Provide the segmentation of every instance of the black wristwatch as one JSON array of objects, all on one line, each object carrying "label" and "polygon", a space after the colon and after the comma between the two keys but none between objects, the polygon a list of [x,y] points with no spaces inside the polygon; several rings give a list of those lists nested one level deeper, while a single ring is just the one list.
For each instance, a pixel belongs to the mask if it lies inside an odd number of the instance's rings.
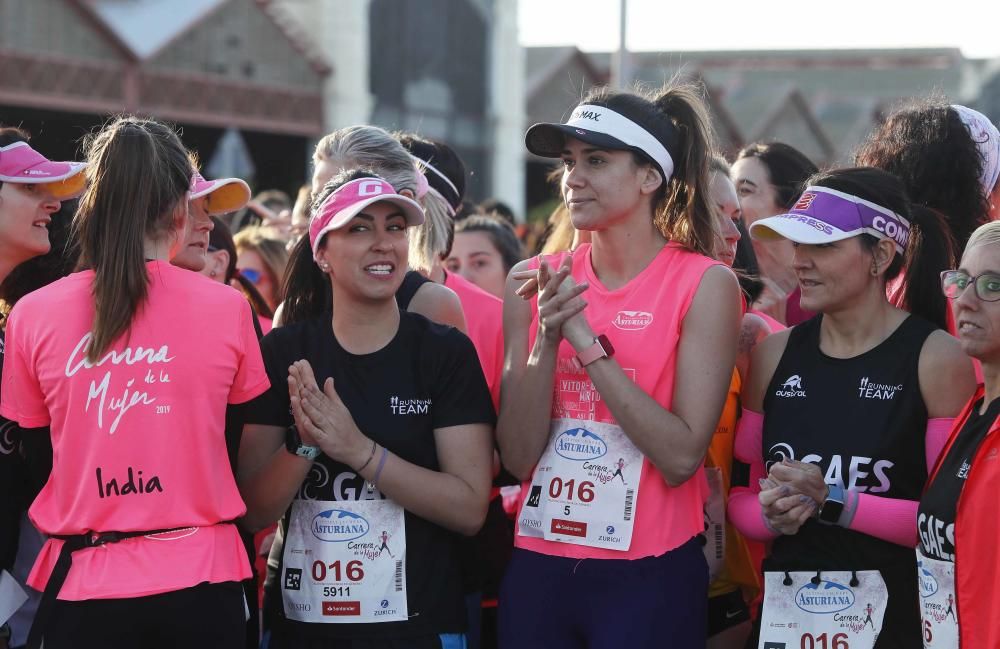
[{"label": "black wristwatch", "polygon": [[832,525],[838,523],[843,512],[846,500],[846,495],[845,490],[838,486],[829,486],[827,497],[820,507],[817,517],[820,522]]},{"label": "black wristwatch", "polygon": [[288,452],[299,457],[311,460],[315,459],[322,453],[319,447],[304,444],[298,431],[296,426],[293,424],[287,427],[285,437],[285,445]]}]

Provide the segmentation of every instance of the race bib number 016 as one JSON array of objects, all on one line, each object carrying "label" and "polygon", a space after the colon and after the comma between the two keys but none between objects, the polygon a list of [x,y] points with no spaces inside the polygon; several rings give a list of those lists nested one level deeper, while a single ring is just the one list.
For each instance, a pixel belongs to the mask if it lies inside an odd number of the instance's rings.
[{"label": "race bib number 016", "polygon": [[922,620],[922,630],[923,646],[927,649],[959,649],[959,632],[957,620],[957,604],[955,594],[954,563],[939,560],[924,556],[921,550],[917,548],[917,560],[918,582],[920,593],[920,608]]},{"label": "race bib number 016", "polygon": [[821,571],[818,580],[816,571],[787,573],[781,572],[765,572],[765,593],[758,649],[872,649],[881,629],[888,597],[885,582],[878,571]]},{"label": "race bib number 016", "polygon": [[528,494],[520,513],[518,529],[520,535],[567,543],[624,551],[630,548],[643,456],[617,425],[571,419],[553,420],[548,444],[534,472]]},{"label": "race bib number 016", "polygon": [[313,623],[374,623],[407,619],[405,522],[403,509],[391,500],[333,501],[295,500],[293,504],[283,554],[282,595],[287,619]]}]

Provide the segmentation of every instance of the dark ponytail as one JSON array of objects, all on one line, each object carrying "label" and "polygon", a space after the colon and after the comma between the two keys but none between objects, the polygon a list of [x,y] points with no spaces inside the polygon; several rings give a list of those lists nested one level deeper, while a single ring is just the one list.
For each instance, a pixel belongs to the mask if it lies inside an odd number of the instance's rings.
[{"label": "dark ponytail", "polygon": [[[283,281],[284,302],[282,308],[282,326],[320,317],[332,311],[332,290],[329,275],[321,270],[314,260],[310,238],[307,233],[296,244],[289,259]],[[311,216],[315,214],[330,194],[343,185],[359,178],[379,178],[376,174],[363,170],[354,169],[341,172],[328,181],[313,199],[310,211]]]},{"label": "dark ponytail", "polygon": [[902,262],[905,288],[901,303],[897,306],[922,317],[947,330],[948,303],[939,286],[941,272],[955,267],[957,247],[952,232],[944,215],[932,209],[911,204],[910,218],[911,230],[909,242]]},{"label": "dark ponytail", "polygon": [[149,281],[145,266],[144,243],[146,239],[163,237],[176,227],[175,216],[176,210],[185,208],[192,170],[188,153],[173,129],[153,120],[125,116],[117,118],[85,143],[88,186],[80,201],[73,225],[74,236],[81,244],[81,266],[92,268],[95,273],[93,292],[95,303],[95,317],[86,354],[89,361],[96,362],[118,338],[128,331],[134,318],[147,298]]},{"label": "dark ponytail", "polygon": [[653,99],[654,105],[670,119],[679,132],[679,152],[674,161],[675,168],[656,211],[654,221],[667,238],[705,256],[714,257],[718,228],[710,200],[709,185],[709,163],[714,149],[711,122],[703,98],[703,90],[692,84],[668,84]]}]

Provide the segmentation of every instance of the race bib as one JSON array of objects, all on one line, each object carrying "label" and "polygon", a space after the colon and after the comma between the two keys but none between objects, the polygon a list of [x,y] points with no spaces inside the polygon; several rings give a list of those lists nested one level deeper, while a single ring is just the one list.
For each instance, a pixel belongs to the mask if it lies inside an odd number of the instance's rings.
[{"label": "race bib", "polygon": [[721,469],[717,467],[706,467],[705,472],[709,489],[709,495],[704,507],[704,520],[705,526],[703,551],[708,564],[710,585],[716,580],[724,568],[726,547],[725,506],[723,476]]},{"label": "race bib", "polygon": [[283,569],[281,584],[285,615],[288,619],[312,623],[371,623],[407,620],[405,519],[403,508],[390,500],[339,501],[294,500],[283,551]]},{"label": "race bib", "polygon": [[803,572],[765,572],[765,592],[758,649],[872,649],[881,629],[888,598],[885,582],[878,571],[821,571]]},{"label": "race bib", "polygon": [[954,563],[927,557],[917,548],[917,564],[923,644],[924,648],[945,649],[959,649],[959,630],[957,620],[957,608],[954,572]]},{"label": "race bib", "polygon": [[518,531],[520,535],[567,543],[624,551],[630,547],[642,468],[643,456],[618,425],[571,419],[553,419],[549,441],[532,477],[532,482],[520,513]]}]

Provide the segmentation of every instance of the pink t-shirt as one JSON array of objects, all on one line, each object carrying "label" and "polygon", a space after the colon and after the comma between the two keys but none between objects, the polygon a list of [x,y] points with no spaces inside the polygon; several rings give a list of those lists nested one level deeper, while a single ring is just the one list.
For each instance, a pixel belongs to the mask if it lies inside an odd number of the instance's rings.
[{"label": "pink t-shirt", "polygon": [[499,407],[499,394],[502,375],[504,350],[503,345],[502,320],[503,301],[477,286],[456,273],[446,273],[445,285],[457,294],[461,302],[467,325],[469,336],[477,352],[495,407]]},{"label": "pink t-shirt", "polygon": [[[226,404],[248,401],[269,388],[247,301],[236,290],[162,261],[147,262],[150,280],[148,297],[130,328],[94,366],[84,359],[93,321],[92,271],[77,272],[21,299],[8,320],[0,413],[27,428],[51,426],[54,469],[28,513],[38,530],[51,535],[191,528],[159,537],[139,537],[76,552],[60,600],[133,597],[173,591],[201,583],[240,580],[250,576],[248,559],[235,525],[217,523],[234,520],[246,512],[228,461],[224,432]],[[44,589],[63,542],[52,538],[44,547],[27,582],[36,589]]]},{"label": "pink t-shirt", "polygon": [[[588,282],[586,318],[595,332],[607,335],[615,350],[614,358],[631,379],[665,409],[671,408],[675,382],[676,354],[684,318],[706,270],[720,262],[689,252],[673,243],[666,245],[649,266],[624,286],[613,291],[606,289],[593,271],[590,255],[590,244],[583,244],[573,251],[573,278],[577,283]],[[702,469],[679,487],[670,487],[649,459],[643,458],[631,545],[627,552],[520,536],[515,537],[515,546],[544,554],[576,558],[633,559],[660,555],[681,545],[704,530],[703,507],[709,489]],[[592,397],[597,393],[585,369],[576,370],[571,360],[576,356],[572,347],[565,339],[559,347],[552,408],[552,418],[570,418],[615,423],[614,417],[601,399]],[[529,332],[529,349],[534,343],[537,327],[537,297],[533,302],[533,317]],[[530,489],[530,481],[522,484],[522,504]],[[562,263],[563,254],[549,260],[554,269]]]}]

